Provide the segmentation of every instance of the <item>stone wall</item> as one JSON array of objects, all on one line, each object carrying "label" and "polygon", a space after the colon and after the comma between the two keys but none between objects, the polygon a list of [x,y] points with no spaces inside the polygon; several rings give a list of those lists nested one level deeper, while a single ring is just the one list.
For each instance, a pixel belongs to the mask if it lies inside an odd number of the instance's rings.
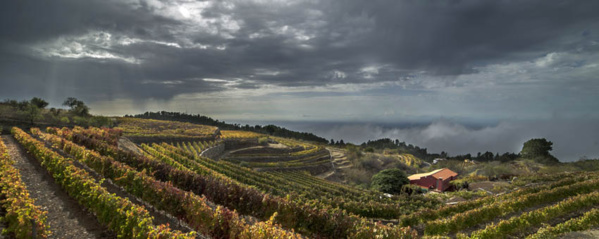
[{"label": "stone wall", "polygon": [[257,171],[265,172],[274,171],[284,172],[291,171],[307,171],[312,175],[318,175],[329,171],[334,169],[332,163],[325,163],[325,164],[297,167],[284,167],[278,168],[280,167],[264,168],[253,168]]},{"label": "stone wall", "polygon": [[225,149],[225,144],[223,143],[221,143],[217,145],[209,148],[201,152],[200,156],[209,158],[213,159],[217,158],[221,155],[222,155]]},{"label": "stone wall", "polygon": [[258,138],[249,138],[247,139],[226,139],[224,140],[225,146],[225,150],[233,150],[250,147],[256,146],[260,145],[258,143]]},{"label": "stone wall", "polygon": [[155,143],[160,143],[164,142],[171,143],[176,143],[202,141],[213,141],[214,139],[215,138],[207,137],[165,137],[143,136],[127,136],[131,141],[137,144],[141,144],[144,143],[148,144]]}]

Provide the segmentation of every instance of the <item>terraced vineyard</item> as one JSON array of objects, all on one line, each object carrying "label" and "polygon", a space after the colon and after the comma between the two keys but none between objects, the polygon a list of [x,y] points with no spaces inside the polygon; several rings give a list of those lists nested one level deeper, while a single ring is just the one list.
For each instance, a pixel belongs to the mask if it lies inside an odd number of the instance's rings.
[{"label": "terraced vineyard", "polygon": [[224,139],[231,139],[248,138],[252,138],[265,137],[266,135],[258,133],[246,131],[228,130],[222,130],[221,133],[221,138]]},{"label": "terraced vineyard", "polygon": [[553,175],[554,178],[562,178],[561,180],[546,184],[525,188],[497,197],[487,197],[433,210],[425,209],[400,218],[400,226],[415,226],[421,235],[432,236],[454,236],[460,238],[504,238],[508,237],[519,238],[527,237],[538,238],[551,238],[561,233],[573,230],[582,230],[598,226],[599,221],[591,222],[591,218],[596,217],[596,209],[599,205],[599,173],[585,173],[581,174],[575,174]]},{"label": "terraced vineyard", "polygon": [[104,224],[113,231],[120,237],[135,238],[145,237],[160,238],[170,238],[174,237],[183,238],[194,238],[193,232],[186,234],[179,231],[172,231],[167,225],[155,225],[153,217],[149,213],[143,206],[133,203],[129,199],[112,194],[86,170],[76,165],[72,158],[65,158],[57,152],[50,149],[41,141],[36,139],[25,132],[17,128],[13,128],[12,133],[18,142],[33,155],[63,189],[66,192],[82,206],[86,208],[95,215],[99,223]]},{"label": "terraced vineyard", "polygon": [[[323,146],[315,145],[299,141],[277,137],[271,137],[271,141],[278,143],[279,148],[273,148],[255,147],[236,151],[228,156],[224,160],[239,164],[243,162],[244,166],[270,171],[287,169],[298,170],[308,170],[311,168],[322,168],[330,170],[332,166],[330,154]],[[194,150],[187,150],[192,153]]]},{"label": "terraced vineyard", "polygon": [[417,167],[421,165],[422,165],[422,161],[411,154],[400,154],[402,155],[397,155],[399,161],[406,165],[413,167]]},{"label": "terraced vineyard", "polygon": [[190,140],[195,139],[215,138],[217,134],[217,127],[201,125],[196,124],[170,121],[146,119],[142,119],[126,117],[118,118],[119,127],[116,129],[122,131],[124,135],[134,139],[148,140],[164,140],[173,138]]},{"label": "terraced vineyard", "polygon": [[[532,184],[499,196],[480,198],[442,207],[440,201],[417,195],[392,196],[328,181],[317,177],[302,168],[321,167],[324,163],[331,164],[329,152],[322,146],[300,141],[269,136],[268,143],[258,142],[258,138],[268,136],[238,131],[225,133],[223,138],[205,138],[209,131],[203,131],[195,138],[196,127],[165,140],[162,133],[152,142],[138,143],[141,155],[118,147],[123,133],[135,136],[135,132],[147,132],[143,127],[155,127],[155,123],[135,123],[140,129],[127,132],[127,126],[119,129],[79,128],[48,128],[44,131],[34,128],[27,132],[17,128],[12,129],[12,136],[73,200],[86,210],[113,236],[127,238],[409,238],[424,237],[491,238],[550,238],[569,231],[599,227],[599,173],[574,173],[547,176],[539,175],[520,178],[523,183],[514,180],[515,185]],[[52,215],[36,206],[35,197],[20,197],[16,195],[27,195],[27,185],[19,180],[19,170],[13,167],[4,143],[0,142],[0,181],[3,199],[2,206],[7,212],[8,231],[22,238],[32,237],[34,227],[37,238],[45,238],[53,234],[53,227],[47,225],[46,217]],[[224,159],[210,158],[202,155],[211,150],[228,155]],[[399,160],[417,164],[419,159],[408,156]],[[162,132],[178,131],[177,125]],[[182,141],[180,135],[191,136]]]},{"label": "terraced vineyard", "polygon": [[[123,151],[103,140],[99,140],[98,130],[77,128],[72,130],[51,128],[47,131],[55,135],[47,134],[34,130],[34,134],[70,154],[105,177],[111,179],[130,193],[139,197],[156,208],[167,212],[183,221],[200,234],[212,237],[225,237],[242,238],[252,232],[270,232],[262,238],[299,236],[298,232],[304,235],[334,238],[340,235],[344,237],[373,237],[377,235],[385,235],[391,238],[410,236],[415,232],[408,228],[378,224],[328,204],[281,193],[270,193],[236,180],[222,172],[227,167],[219,167],[220,172],[210,168],[210,164],[201,162],[181,149],[167,143],[141,144],[146,156],[138,155]],[[212,161],[213,165],[224,165],[235,170],[245,170],[246,174],[253,171],[225,161]],[[359,193],[353,193],[352,198],[364,197]],[[338,188],[345,188],[349,193],[352,189],[339,185]],[[196,202],[187,208],[185,203]],[[259,237],[252,233],[252,238]]]},{"label": "terraced vineyard", "polygon": [[217,161],[199,156],[189,151],[189,147],[177,147],[165,143],[142,146],[150,156],[163,158],[191,165],[200,173],[207,171],[216,172],[245,184],[255,186],[264,192],[279,196],[284,196],[288,195],[298,200],[314,203],[319,202],[324,206],[338,207],[347,211],[361,216],[388,219],[392,219],[421,207],[426,206],[430,207],[434,206],[434,202],[420,197],[386,197],[379,193],[371,191],[362,190],[331,182],[315,177],[304,171],[280,172],[260,172],[225,161]]}]

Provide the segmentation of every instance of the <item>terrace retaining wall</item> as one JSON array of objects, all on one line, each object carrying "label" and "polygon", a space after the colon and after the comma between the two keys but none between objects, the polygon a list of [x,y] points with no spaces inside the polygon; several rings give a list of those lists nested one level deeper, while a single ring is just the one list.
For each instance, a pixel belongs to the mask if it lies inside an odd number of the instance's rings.
[{"label": "terrace retaining wall", "polygon": [[318,175],[329,171],[334,169],[332,163],[324,163],[324,164],[308,166],[294,167],[283,167],[261,168],[253,168],[257,171],[265,172],[274,171],[284,172],[293,171],[307,171],[312,175]]},{"label": "terrace retaining wall", "polygon": [[251,147],[260,145],[258,144],[258,138],[248,138],[246,139],[224,139],[225,150],[234,150],[238,149]]},{"label": "terrace retaining wall", "polygon": [[164,142],[171,143],[176,143],[202,141],[211,141],[215,140],[214,138],[210,137],[167,137],[147,136],[125,136],[128,138],[133,142],[137,144],[141,144],[144,143],[148,144],[155,143],[160,143]]},{"label": "terrace retaining wall", "polygon": [[223,143],[221,143],[217,145],[209,148],[201,152],[200,156],[203,157],[205,157],[213,159],[217,158],[221,155],[222,155],[225,149],[225,144]]}]

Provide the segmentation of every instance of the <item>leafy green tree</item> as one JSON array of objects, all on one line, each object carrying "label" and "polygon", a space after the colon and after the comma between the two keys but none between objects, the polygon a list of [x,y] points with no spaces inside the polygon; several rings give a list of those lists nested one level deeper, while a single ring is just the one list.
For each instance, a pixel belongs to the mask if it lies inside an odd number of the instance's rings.
[{"label": "leafy green tree", "polygon": [[37,105],[31,104],[27,104],[27,105],[24,111],[25,111],[26,115],[29,120],[32,125],[36,119],[37,120],[41,118],[41,109],[36,106]]},{"label": "leafy green tree", "polygon": [[44,109],[49,103],[42,99],[37,97],[35,97],[30,100],[30,102],[33,106],[34,105],[40,109]]},{"label": "leafy green tree", "polygon": [[528,140],[528,141],[524,143],[521,153],[522,156],[528,158],[532,158],[540,156],[544,156],[549,155],[549,151],[551,151],[553,143],[550,141],[548,141],[544,138],[536,138],[534,139]]},{"label": "leafy green tree", "polygon": [[552,149],[553,142],[549,141],[544,138],[534,138],[524,143],[522,150],[520,153],[523,158],[533,159],[534,160],[541,163],[557,163],[560,161],[549,153]]},{"label": "leafy green tree", "polygon": [[67,106],[71,108],[72,109],[78,104],[79,100],[76,98],[72,97],[68,97],[63,103],[64,106]]},{"label": "leafy green tree", "polygon": [[395,169],[386,169],[381,171],[373,176],[371,186],[372,189],[387,193],[393,194],[397,194],[401,193],[403,185],[409,184],[409,180],[406,175],[402,170],[393,168]]},{"label": "leafy green tree", "polygon": [[89,116],[89,107],[85,105],[85,103],[73,97],[68,97],[63,103],[64,106],[67,106],[71,108],[70,111],[71,112],[76,115],[81,116]]},{"label": "leafy green tree", "polygon": [[77,105],[73,111],[76,115],[83,116],[89,116],[89,107],[83,104],[79,105]]},{"label": "leafy green tree", "polygon": [[30,104],[30,102],[25,100],[21,101],[17,103],[17,108],[21,111],[27,111]]},{"label": "leafy green tree", "polygon": [[64,110],[60,109],[57,109],[53,107],[54,108],[50,108],[50,113],[54,116],[58,117],[61,113]]}]

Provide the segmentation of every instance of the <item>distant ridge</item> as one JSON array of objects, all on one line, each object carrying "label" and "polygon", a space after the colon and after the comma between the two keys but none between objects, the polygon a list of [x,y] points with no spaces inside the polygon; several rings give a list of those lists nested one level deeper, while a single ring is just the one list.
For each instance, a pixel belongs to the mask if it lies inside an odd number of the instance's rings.
[{"label": "distant ridge", "polygon": [[269,125],[263,126],[259,125],[251,126],[247,124],[243,126],[239,124],[229,124],[223,121],[216,120],[209,117],[198,114],[191,114],[176,112],[158,111],[156,112],[146,112],[142,114],[132,115],[125,115],[125,117],[131,117],[147,119],[167,120],[185,122],[207,125],[216,126],[223,130],[243,130],[266,134],[274,136],[298,139],[303,140],[312,141],[320,143],[329,143],[326,139],[313,134],[314,133],[300,132],[294,131],[274,125]]}]

